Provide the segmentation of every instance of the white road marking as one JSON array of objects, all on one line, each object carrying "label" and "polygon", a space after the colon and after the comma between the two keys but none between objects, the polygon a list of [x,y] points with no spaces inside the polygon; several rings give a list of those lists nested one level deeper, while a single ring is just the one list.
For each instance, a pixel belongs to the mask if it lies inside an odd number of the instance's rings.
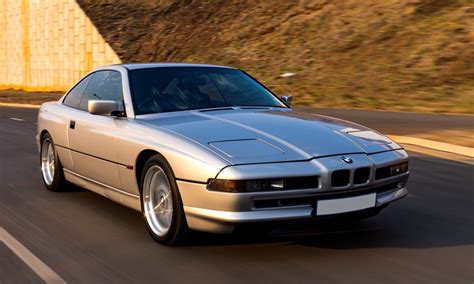
[{"label": "white road marking", "polygon": [[66,283],[62,278],[37,257],[32,253],[11,235],[4,229],[0,227],[0,240],[40,277],[43,280],[47,283]]},{"label": "white road marking", "polygon": [[441,142],[413,137],[392,135],[388,135],[388,137],[396,141],[397,143],[413,145],[439,151],[451,153],[455,154],[469,157],[474,159],[474,148],[462,146]]},{"label": "white road marking", "polygon": [[25,120],[21,118],[17,118],[14,117],[10,118],[10,120],[19,121],[25,121]]},{"label": "white road marking", "polygon": [[27,104],[9,103],[1,103],[0,101],[0,107],[5,107],[22,108],[29,108],[38,109],[42,106],[38,105]]}]

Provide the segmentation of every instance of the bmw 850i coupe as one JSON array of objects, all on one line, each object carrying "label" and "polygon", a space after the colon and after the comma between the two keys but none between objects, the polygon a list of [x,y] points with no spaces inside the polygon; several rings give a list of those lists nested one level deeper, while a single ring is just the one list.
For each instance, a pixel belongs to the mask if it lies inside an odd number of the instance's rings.
[{"label": "bmw 850i coupe", "polygon": [[238,224],[251,224],[276,221],[313,220],[366,212],[366,216],[373,216],[389,204],[407,195],[408,163],[409,157],[402,147],[376,131],[354,123],[320,115],[300,114],[291,109],[291,96],[279,97],[245,72],[232,67],[198,64],[151,63],[147,64],[124,64],[101,67],[87,74],[57,102],[44,103],[39,110],[36,140],[40,154],[40,168],[46,189],[53,191],[67,190],[70,183],[90,190],[141,212],[150,235],[158,242],[169,245],[184,239],[191,229],[216,233],[231,233]]}]

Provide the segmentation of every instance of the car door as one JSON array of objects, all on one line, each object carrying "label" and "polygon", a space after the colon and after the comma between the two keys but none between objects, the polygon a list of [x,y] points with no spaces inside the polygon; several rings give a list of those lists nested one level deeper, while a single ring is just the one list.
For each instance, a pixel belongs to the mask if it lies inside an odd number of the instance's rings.
[{"label": "car door", "polygon": [[89,75],[76,84],[66,95],[62,102],[62,105],[67,107],[58,115],[64,116],[54,120],[61,125],[56,129],[60,129],[60,133],[53,134],[55,141],[55,146],[57,150],[58,155],[62,165],[66,170],[75,171],[74,165],[72,161],[71,153],[68,143],[68,126],[71,113],[75,112],[75,110],[79,108],[80,103],[85,90],[92,76]]},{"label": "car door", "polygon": [[121,188],[116,152],[116,138],[118,125],[121,124],[121,119],[113,116],[91,115],[87,110],[88,100],[112,100],[117,101],[123,111],[123,96],[120,71],[106,70],[93,73],[82,98],[78,109],[72,111],[69,119],[68,138],[71,155],[75,173],[93,181],[98,182],[116,188]]}]

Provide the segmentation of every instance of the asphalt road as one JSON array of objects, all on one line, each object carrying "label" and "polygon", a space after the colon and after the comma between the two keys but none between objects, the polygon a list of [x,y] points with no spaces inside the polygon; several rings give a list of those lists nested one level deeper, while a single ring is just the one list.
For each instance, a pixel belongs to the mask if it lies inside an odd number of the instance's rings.
[{"label": "asphalt road", "polygon": [[[108,283],[132,282],[179,283],[231,283],[235,282],[316,283],[474,283],[474,195],[472,166],[416,154],[412,155],[411,170],[412,174],[408,186],[410,193],[408,197],[390,206],[377,217],[359,223],[341,225],[329,224],[309,230],[277,230],[254,233],[250,229],[239,235],[223,236],[197,233],[187,246],[166,247],[156,243],[149,237],[140,214],[88,191],[77,189],[61,193],[48,192],[43,187],[38,166],[38,155],[34,141],[36,110],[0,108],[0,224],[5,230],[67,282]],[[15,253],[0,242],[0,283],[19,283],[40,281],[38,277]]]}]

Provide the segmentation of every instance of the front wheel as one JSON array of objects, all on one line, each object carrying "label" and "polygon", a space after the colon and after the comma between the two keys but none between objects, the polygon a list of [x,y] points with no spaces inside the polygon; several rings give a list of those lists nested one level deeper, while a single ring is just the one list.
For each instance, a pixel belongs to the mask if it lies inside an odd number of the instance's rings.
[{"label": "front wheel", "polygon": [[141,182],[141,200],[142,212],[150,235],[157,241],[163,244],[170,245],[174,244],[183,239],[187,235],[188,229],[185,218],[182,203],[172,170],[164,158],[160,155],[155,155],[149,159],[145,165],[142,175]]},{"label": "front wheel", "polygon": [[55,150],[55,146],[53,141],[48,132],[43,137],[41,141],[40,160],[40,165],[43,181],[47,189],[51,191],[60,191],[65,188],[66,182],[64,176],[62,167],[57,154]]}]

